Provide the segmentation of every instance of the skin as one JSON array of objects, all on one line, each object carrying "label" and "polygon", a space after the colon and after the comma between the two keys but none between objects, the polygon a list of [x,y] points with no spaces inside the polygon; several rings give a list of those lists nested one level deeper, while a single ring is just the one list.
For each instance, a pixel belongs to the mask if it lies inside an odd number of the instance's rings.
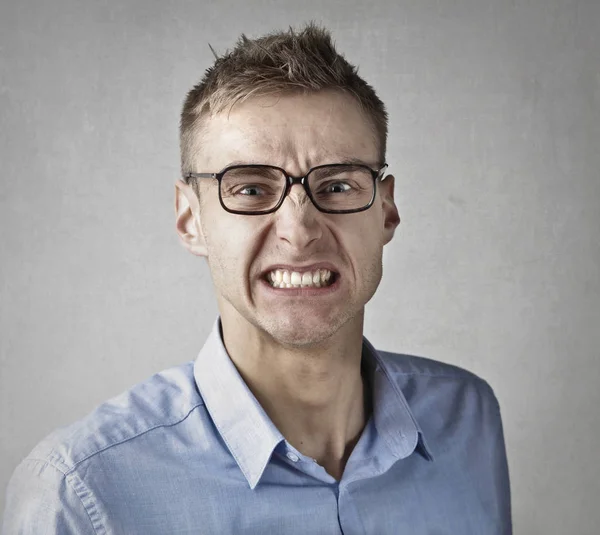
[{"label": "skin", "polygon": [[[299,185],[294,186],[277,213],[258,216],[235,215],[224,211],[218,200],[218,181],[210,179],[200,181],[200,201],[191,187],[179,180],[176,185],[176,228],[185,249],[208,260],[222,322],[224,344],[238,371],[275,425],[296,449],[320,463],[334,478],[340,479],[347,461],[371,414],[370,397],[360,369],[365,304],[371,299],[381,280],[383,247],[391,240],[400,220],[394,200],[394,177],[389,175],[377,185],[375,204],[367,211],[351,214],[325,214],[318,211]],[[323,91],[306,95],[254,97],[208,119],[194,166],[195,172],[216,172],[235,162],[273,164],[296,176],[304,175],[311,167],[358,158],[373,168],[379,168],[378,145],[370,120],[352,97],[339,92]],[[340,277],[336,291],[315,295],[294,295],[270,291],[260,278],[267,269],[281,264],[302,267],[321,262],[331,263]]]}]

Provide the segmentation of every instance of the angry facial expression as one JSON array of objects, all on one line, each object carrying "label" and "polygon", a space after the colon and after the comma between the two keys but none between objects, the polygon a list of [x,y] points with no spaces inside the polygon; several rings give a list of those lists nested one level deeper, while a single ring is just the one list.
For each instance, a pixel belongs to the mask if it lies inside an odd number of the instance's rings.
[{"label": "angry facial expression", "polygon": [[[299,347],[316,344],[328,338],[362,314],[365,305],[372,297],[381,279],[383,246],[391,239],[400,220],[393,199],[393,177],[389,176],[382,182],[378,182],[374,204],[366,211],[348,214],[328,214],[318,211],[300,185],[294,185],[278,210],[270,214],[248,216],[228,213],[219,203],[217,179],[199,179],[200,203],[193,203],[191,187],[181,184],[177,186],[190,201],[190,222],[196,222],[198,247],[191,251],[207,257],[216,293],[222,321],[252,327],[284,346]],[[263,164],[281,167],[293,176],[303,176],[314,166],[359,160],[373,169],[381,167],[378,142],[371,122],[351,96],[335,91],[323,91],[318,93],[254,97],[208,119],[198,141],[199,149],[194,172],[216,172],[233,164]]]}]

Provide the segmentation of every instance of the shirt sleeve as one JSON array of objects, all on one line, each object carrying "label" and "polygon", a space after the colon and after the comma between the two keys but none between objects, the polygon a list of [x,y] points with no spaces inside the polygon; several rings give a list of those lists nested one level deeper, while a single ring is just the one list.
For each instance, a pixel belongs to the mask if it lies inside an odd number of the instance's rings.
[{"label": "shirt sleeve", "polygon": [[509,469],[508,465],[504,434],[499,402],[492,388],[484,381],[491,407],[491,412],[489,416],[489,424],[491,427],[492,442],[490,443],[489,454],[491,463],[490,478],[491,478],[489,488],[494,489],[494,493],[498,520],[498,533],[502,535],[512,535],[512,514]]},{"label": "shirt sleeve", "polygon": [[80,498],[71,486],[65,474],[47,461],[31,459],[25,459],[16,469],[8,485],[2,535],[96,535],[96,531]]}]

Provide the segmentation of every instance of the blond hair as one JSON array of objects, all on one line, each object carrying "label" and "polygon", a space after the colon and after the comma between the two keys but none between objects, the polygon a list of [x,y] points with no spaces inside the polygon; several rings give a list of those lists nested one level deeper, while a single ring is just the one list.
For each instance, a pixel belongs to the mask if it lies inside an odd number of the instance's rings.
[{"label": "blond hair", "polygon": [[374,130],[379,142],[379,152],[382,164],[385,158],[387,135],[387,113],[384,105],[371,86],[358,75],[357,69],[336,51],[329,32],[325,29],[310,23],[297,33],[291,28],[285,32],[276,32],[252,40],[242,34],[233,50],[216,59],[215,63],[206,71],[202,81],[189,91],[182,109],[180,128],[181,168],[184,177],[190,172],[195,172],[193,165],[198,148],[197,137],[201,132],[203,119],[254,96],[295,92],[314,92],[329,89],[339,90],[351,94],[372,121]]}]

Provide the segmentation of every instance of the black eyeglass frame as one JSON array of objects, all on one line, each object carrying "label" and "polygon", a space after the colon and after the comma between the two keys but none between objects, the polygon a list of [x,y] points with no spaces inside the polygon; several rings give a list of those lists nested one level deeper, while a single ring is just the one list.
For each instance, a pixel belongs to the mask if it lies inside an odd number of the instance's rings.
[{"label": "black eyeglass frame", "polygon": [[[322,213],[337,214],[345,214],[362,212],[368,209],[372,206],[376,196],[376,186],[377,180],[382,178],[389,164],[385,163],[376,171],[367,165],[350,163],[339,163],[337,164],[324,164],[310,169],[304,176],[298,177],[294,177],[288,174],[285,169],[276,166],[259,164],[237,165],[229,166],[216,173],[189,173],[185,175],[186,183],[189,183],[191,178],[210,178],[217,179],[218,183],[219,200],[222,207],[227,212],[240,215],[264,215],[273,213],[279,209],[283,203],[293,185],[298,184],[302,185],[307,195],[315,207]],[[233,210],[226,207],[223,200],[221,192],[221,181],[226,172],[240,168],[266,168],[275,169],[281,171],[286,178],[287,183],[281,197],[276,206],[269,210],[253,211],[247,211]],[[314,171],[325,167],[329,168],[334,167],[356,167],[363,168],[369,171],[373,178],[373,194],[371,199],[367,205],[359,209],[345,210],[327,210],[320,207],[315,200],[309,187],[307,178]]]}]

